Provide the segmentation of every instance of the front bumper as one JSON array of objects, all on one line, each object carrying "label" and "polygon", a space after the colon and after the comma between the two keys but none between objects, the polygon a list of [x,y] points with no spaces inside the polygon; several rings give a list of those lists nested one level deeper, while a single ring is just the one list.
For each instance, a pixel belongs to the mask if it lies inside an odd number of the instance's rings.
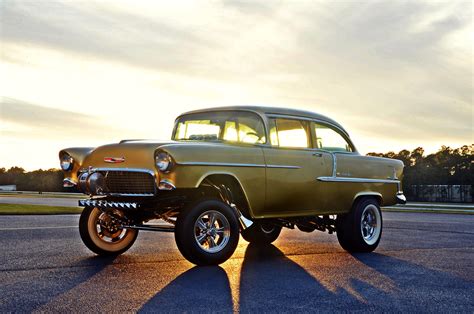
[{"label": "front bumper", "polygon": [[84,200],[79,200],[78,203],[80,207],[96,207],[102,209],[114,208],[121,209],[139,209],[141,206],[141,204],[137,202],[124,202],[116,201],[100,200],[86,199]]}]

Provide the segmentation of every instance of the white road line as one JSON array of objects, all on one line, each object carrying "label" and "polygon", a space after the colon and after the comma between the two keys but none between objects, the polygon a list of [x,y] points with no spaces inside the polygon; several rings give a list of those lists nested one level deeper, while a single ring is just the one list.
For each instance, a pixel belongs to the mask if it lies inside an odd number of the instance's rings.
[{"label": "white road line", "polygon": [[9,228],[0,228],[0,231],[17,230],[34,230],[53,229],[62,229],[77,228],[77,226],[45,226],[43,227],[27,227]]}]

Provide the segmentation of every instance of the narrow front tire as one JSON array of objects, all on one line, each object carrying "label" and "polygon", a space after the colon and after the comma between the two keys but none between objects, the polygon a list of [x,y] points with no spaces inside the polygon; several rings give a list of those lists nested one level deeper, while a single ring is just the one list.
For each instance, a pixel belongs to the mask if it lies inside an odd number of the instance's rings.
[{"label": "narrow front tire", "polygon": [[129,249],[134,243],[138,235],[138,230],[124,229],[120,226],[115,217],[119,218],[123,213],[117,209],[111,209],[109,213],[105,213],[95,207],[85,207],[81,215],[79,222],[79,230],[82,241],[91,251],[101,256],[109,256],[120,255]]}]

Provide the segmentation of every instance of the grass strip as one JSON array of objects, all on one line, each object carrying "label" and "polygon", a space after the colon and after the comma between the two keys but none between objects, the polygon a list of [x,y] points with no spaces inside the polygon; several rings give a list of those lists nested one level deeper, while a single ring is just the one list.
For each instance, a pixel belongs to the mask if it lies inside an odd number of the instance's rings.
[{"label": "grass strip", "polygon": [[0,215],[43,215],[66,214],[80,214],[84,208],[78,207],[53,206],[41,205],[17,204],[5,204],[1,203],[0,206]]},{"label": "grass strip", "polygon": [[414,213],[427,213],[448,214],[457,214],[470,215],[474,215],[474,211],[470,212],[466,211],[448,210],[442,210],[422,209],[402,209],[382,208],[382,211],[387,212],[393,212]]}]

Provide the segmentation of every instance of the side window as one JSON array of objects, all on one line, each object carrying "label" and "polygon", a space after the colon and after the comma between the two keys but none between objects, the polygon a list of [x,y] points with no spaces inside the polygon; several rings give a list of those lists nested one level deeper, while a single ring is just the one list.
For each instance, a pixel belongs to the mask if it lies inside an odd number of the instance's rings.
[{"label": "side window", "polygon": [[310,142],[309,130],[308,123],[304,121],[289,119],[274,119],[275,123],[270,130],[270,140],[272,145],[281,147],[296,148],[307,148],[311,147]]},{"label": "side window", "polygon": [[334,152],[352,152],[351,146],[349,144],[340,134],[333,129],[326,126],[315,123],[316,147],[322,149]]}]

